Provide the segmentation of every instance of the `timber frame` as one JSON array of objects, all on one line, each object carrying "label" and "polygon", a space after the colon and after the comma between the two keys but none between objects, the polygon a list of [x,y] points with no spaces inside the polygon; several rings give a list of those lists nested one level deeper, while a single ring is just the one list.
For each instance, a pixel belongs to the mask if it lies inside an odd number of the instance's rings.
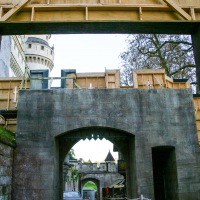
[{"label": "timber frame", "polygon": [[11,1],[0,0],[0,21],[52,21],[98,21],[106,21],[104,20],[113,21],[126,20],[130,21],[137,20],[135,21],[148,20],[173,21],[176,20],[200,20],[200,2],[196,2],[195,0],[157,0],[159,1],[153,0],[142,1],[140,0],[72,0],[74,1],[66,0],[67,1],[61,0],[42,0],[38,1],[28,0],[15,0]]},{"label": "timber frame", "polygon": [[0,0],[0,35],[31,34],[47,34],[68,33],[72,34],[81,33],[128,33],[126,34],[135,33],[179,34],[192,34],[197,31],[200,19],[200,1],[192,0],[147,0],[145,1],[139,0],[62,0]]}]

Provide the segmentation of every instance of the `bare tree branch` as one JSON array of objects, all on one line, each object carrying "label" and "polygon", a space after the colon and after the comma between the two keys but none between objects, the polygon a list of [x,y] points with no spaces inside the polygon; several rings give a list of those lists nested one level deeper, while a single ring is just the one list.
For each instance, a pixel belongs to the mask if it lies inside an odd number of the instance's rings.
[{"label": "bare tree branch", "polygon": [[196,68],[196,65],[190,64],[192,65],[186,65],[181,67],[177,70],[171,73],[170,72],[170,76],[172,76],[177,73],[184,69],[189,68]]}]

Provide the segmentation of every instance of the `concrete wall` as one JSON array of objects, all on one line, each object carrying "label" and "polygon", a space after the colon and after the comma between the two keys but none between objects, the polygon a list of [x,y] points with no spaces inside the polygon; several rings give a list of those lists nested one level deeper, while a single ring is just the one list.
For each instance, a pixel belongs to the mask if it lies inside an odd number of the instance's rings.
[{"label": "concrete wall", "polygon": [[[152,162],[152,148],[159,146],[170,146],[174,147],[175,151],[177,171],[177,196],[182,200],[193,200],[200,199],[199,152],[192,94],[191,89],[92,89],[72,90],[60,89],[58,90],[40,90],[20,91],[19,103],[18,106],[17,146],[14,163],[14,191],[13,195],[15,200],[59,200],[58,194],[60,185],[59,174],[59,156],[64,148],[57,139],[62,136],[66,141],[66,145],[71,142],[63,137],[68,135],[69,131],[75,130],[79,131],[91,128],[95,131],[95,127],[110,128],[117,130],[126,131],[127,135],[135,136],[135,139],[128,143],[129,148],[125,158],[129,161],[127,178],[129,175],[135,180],[126,180],[130,183],[135,182],[137,187],[136,192],[131,193],[132,188],[132,184],[129,185],[129,198],[137,198],[141,193],[148,198],[154,199],[153,169]],[[124,150],[127,146],[124,142]]]}]

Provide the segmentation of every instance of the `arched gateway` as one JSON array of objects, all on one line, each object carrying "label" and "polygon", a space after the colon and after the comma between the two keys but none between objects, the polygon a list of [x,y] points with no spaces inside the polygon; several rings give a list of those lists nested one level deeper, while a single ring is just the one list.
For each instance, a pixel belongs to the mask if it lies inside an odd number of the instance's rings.
[{"label": "arched gateway", "polygon": [[[56,200],[61,199],[63,187],[62,180],[62,166],[64,158],[69,149],[82,137],[87,137],[92,134],[95,137],[104,137],[110,140],[117,145],[120,150],[125,156],[126,161],[127,193],[128,198],[132,199],[137,197],[141,194],[152,199],[189,200],[195,200],[199,198],[200,179],[198,167],[198,144],[191,90],[185,89],[79,89],[73,90],[60,89],[56,90],[26,90],[20,91],[18,110],[17,142],[18,146],[15,153],[14,163],[13,192],[13,199],[18,200],[26,199],[51,200]],[[159,188],[159,193],[155,191]]]},{"label": "arched gateway", "polygon": [[[59,155],[59,161],[60,170],[59,168],[60,180],[60,184],[61,188],[63,184],[62,182],[63,178],[63,163],[66,156],[68,152],[79,140],[89,138],[98,139],[96,138],[102,139],[104,138],[112,142],[118,149],[123,155],[126,162],[127,168],[127,172],[130,175],[126,178],[127,182],[127,193],[131,196],[136,196],[137,194],[136,180],[135,161],[135,136],[122,130],[114,128],[107,127],[101,126],[103,125],[97,126],[91,126],[90,127],[89,122],[88,127],[86,126],[83,128],[75,129],[71,131],[69,131],[58,136],[57,136],[56,140],[58,141]],[[100,188],[107,187],[103,184],[105,183],[98,183],[99,187]],[[99,191],[99,194],[101,194],[101,191]],[[94,118],[94,114],[92,114],[92,115]],[[112,182],[109,183],[112,184]]]}]

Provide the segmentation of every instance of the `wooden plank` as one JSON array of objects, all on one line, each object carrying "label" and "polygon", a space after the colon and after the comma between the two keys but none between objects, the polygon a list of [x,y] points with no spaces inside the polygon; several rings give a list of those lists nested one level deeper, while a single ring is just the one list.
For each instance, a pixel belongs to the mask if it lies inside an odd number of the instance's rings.
[{"label": "wooden plank", "polygon": [[88,21],[88,7],[86,7],[85,10],[85,20]]},{"label": "wooden plank", "polygon": [[3,9],[4,8],[0,7],[0,19],[2,17],[3,13]]},{"label": "wooden plank", "polygon": [[196,122],[197,126],[197,130],[200,130],[200,121],[198,119]]},{"label": "wooden plank", "polygon": [[196,120],[200,120],[200,110],[197,110],[196,115]]},{"label": "wooden plank", "polygon": [[34,21],[35,17],[35,9],[36,8],[32,7],[31,16],[31,21]]},{"label": "wooden plank", "polygon": [[133,69],[134,73],[139,74],[163,74],[164,73],[165,75],[165,69],[142,69],[140,70],[139,68],[138,70],[134,70]]},{"label": "wooden plank", "polygon": [[11,87],[11,83],[10,81],[9,86],[8,96],[7,103],[7,111],[9,109],[10,101],[10,93]]},{"label": "wooden plank", "polygon": [[177,4],[173,1],[171,0],[163,0],[166,4],[167,2],[168,7],[169,6],[181,15],[184,19],[188,20],[192,20],[192,17],[187,13]]},{"label": "wooden plank", "polygon": [[190,8],[190,14],[192,18],[192,20],[196,20],[196,18],[194,8]]},{"label": "wooden plank", "polygon": [[114,84],[116,84],[116,88],[120,88],[120,70],[116,70],[116,76],[115,74],[116,79],[116,83]]},{"label": "wooden plank", "polygon": [[138,88],[138,84],[137,73],[136,74],[135,70],[133,70],[133,84],[134,88]]},{"label": "wooden plank", "polygon": [[153,69],[147,69],[143,70],[133,70],[134,86],[136,88],[160,88],[165,87],[166,83],[165,76],[165,70],[163,69],[151,70]]},{"label": "wooden plank", "polygon": [[[46,6],[46,8],[41,6],[35,6],[35,17],[34,21],[40,22],[45,21],[57,22],[60,21],[75,21],[79,20],[83,22],[86,21],[85,11],[85,7],[81,6],[76,6],[76,7],[72,5],[71,7],[64,5],[64,7],[54,6]],[[123,4],[118,4],[120,5],[111,7],[108,5],[100,7],[96,6],[97,7],[88,6],[88,16],[89,20],[94,20],[99,21],[106,20],[113,21],[123,20],[140,21],[138,12],[139,7],[134,7],[120,6]],[[168,8],[161,6],[159,11],[159,7],[154,7],[156,8],[149,7],[149,11],[146,7],[145,10],[142,6],[142,19],[150,21],[153,20],[165,21],[184,20],[180,15],[176,15],[171,11],[169,7]],[[31,21],[31,8],[29,11],[30,5],[21,10],[18,14],[11,18],[12,21]],[[200,18],[196,10],[196,20],[199,20]]]},{"label": "wooden plank", "polygon": [[77,73],[76,76],[77,78],[82,77],[105,77],[105,73],[101,72],[103,73]]},{"label": "wooden plank", "polygon": [[194,107],[196,111],[196,115],[198,111],[199,113],[200,109],[200,97],[195,97],[193,98],[194,106]]},{"label": "wooden plank", "polygon": [[142,7],[139,7],[139,19],[142,20],[143,20],[142,13]]},{"label": "wooden plank", "polygon": [[173,88],[190,88],[191,86],[190,85],[190,81],[189,80],[185,82],[174,82],[173,84]]},{"label": "wooden plank", "polygon": [[29,2],[32,0],[21,0],[23,1],[19,1],[21,2],[17,4],[4,15],[2,15],[4,16],[0,18],[0,21],[5,21],[9,19],[10,18],[20,10],[24,7],[22,6],[24,6]]}]

